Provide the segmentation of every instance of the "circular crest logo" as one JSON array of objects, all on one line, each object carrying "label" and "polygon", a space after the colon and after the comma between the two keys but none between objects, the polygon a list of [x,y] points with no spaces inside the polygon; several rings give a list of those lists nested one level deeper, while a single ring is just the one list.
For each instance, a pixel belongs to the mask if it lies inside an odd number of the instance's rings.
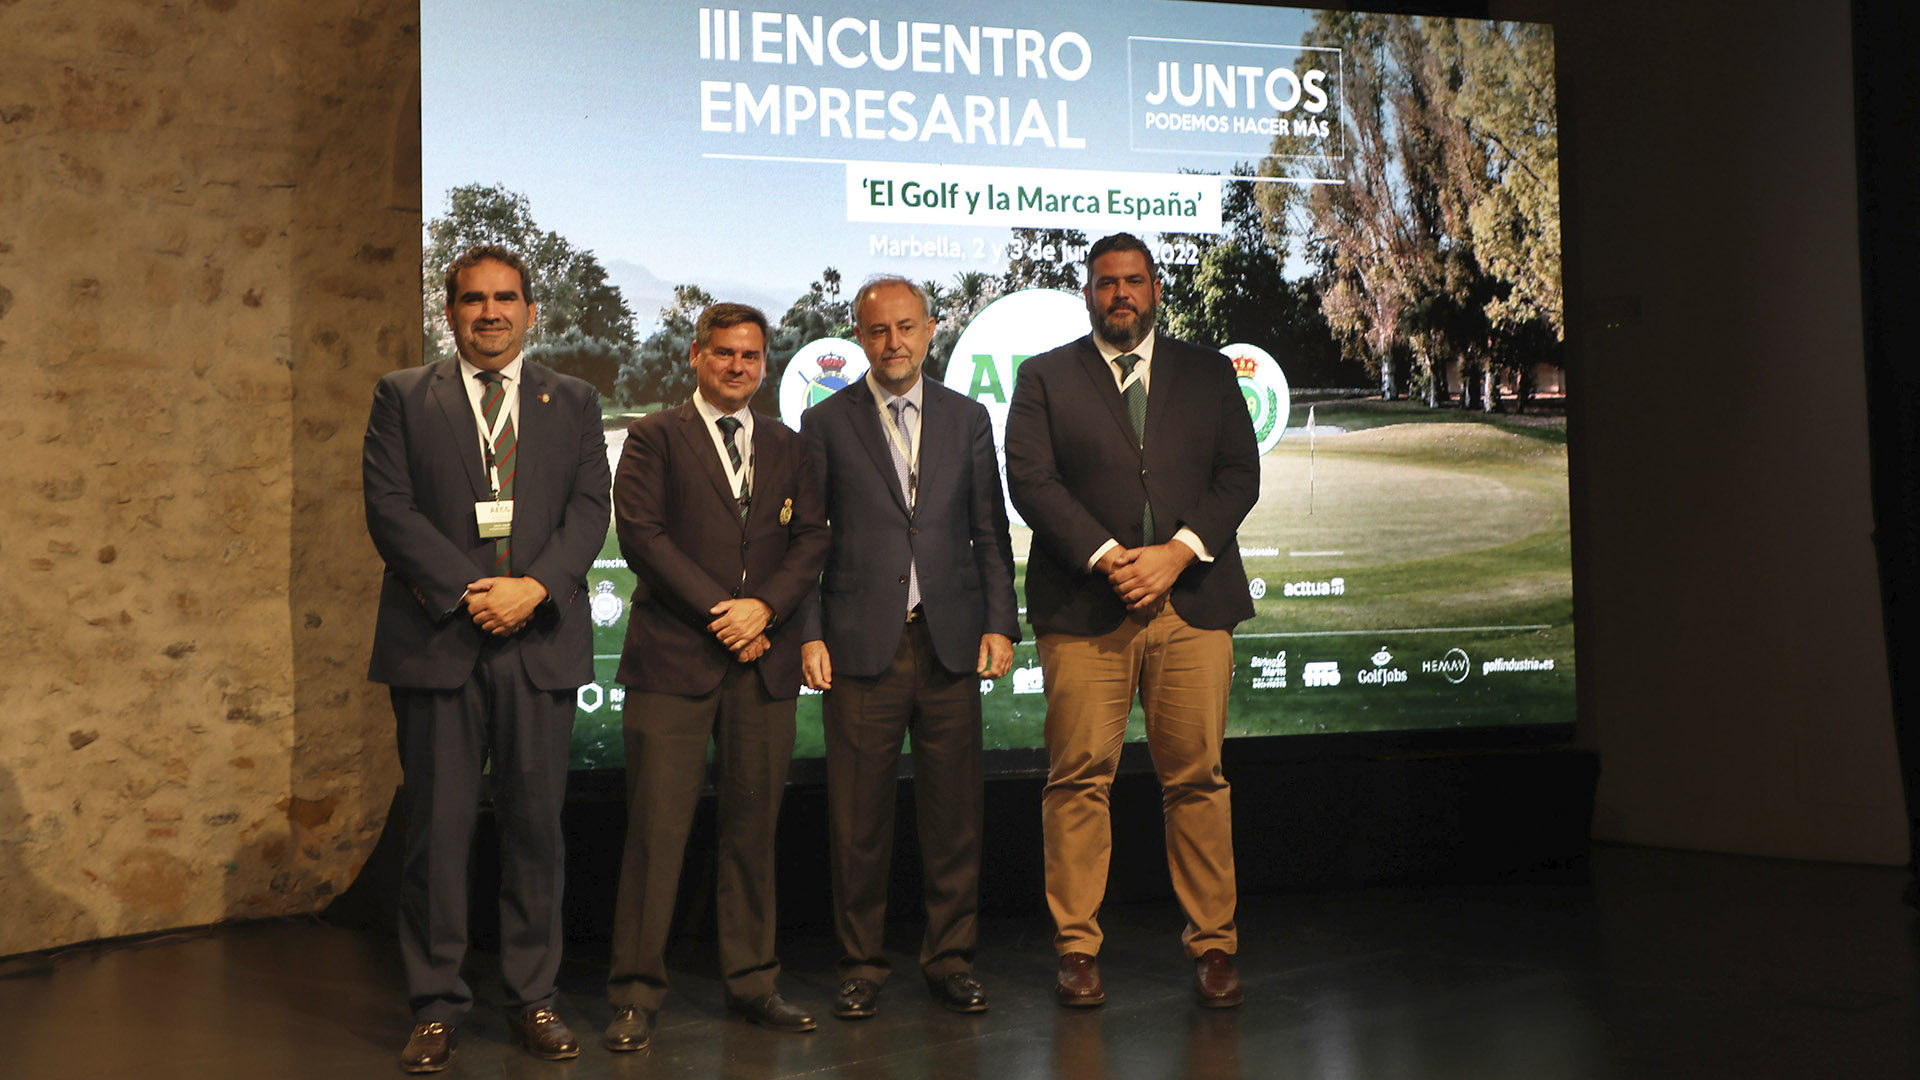
[{"label": "circular crest logo", "polygon": [[1232,363],[1255,430],[1259,454],[1263,456],[1272,450],[1284,435],[1290,410],[1290,388],[1284,373],[1271,355],[1259,347],[1251,344],[1231,344],[1220,350]]},{"label": "circular crest logo", "polygon": [[779,393],[780,420],[790,427],[798,429],[802,413],[808,408],[823,401],[832,394],[864,376],[868,367],[865,355],[857,343],[839,338],[822,338],[804,345],[788,362],[781,378]]},{"label": "circular crest logo", "polygon": [[614,583],[609,580],[601,580],[594,585],[589,607],[592,622],[598,627],[609,627],[619,622],[625,612],[625,604],[618,594]]},{"label": "circular crest logo", "polygon": [[[968,324],[952,348],[944,378],[946,386],[984,405],[990,417],[1004,485],[1005,464],[1004,429],[1018,365],[1026,358],[1072,340],[1088,331],[1086,306],[1080,294],[1052,289],[1025,289],[999,297],[982,309]],[[1008,499],[1007,512],[1012,524],[1025,524]]]},{"label": "circular crest logo", "polygon": [[1267,592],[1267,585],[1262,577],[1254,577],[1249,580],[1249,594],[1251,599],[1258,600],[1263,599]]}]

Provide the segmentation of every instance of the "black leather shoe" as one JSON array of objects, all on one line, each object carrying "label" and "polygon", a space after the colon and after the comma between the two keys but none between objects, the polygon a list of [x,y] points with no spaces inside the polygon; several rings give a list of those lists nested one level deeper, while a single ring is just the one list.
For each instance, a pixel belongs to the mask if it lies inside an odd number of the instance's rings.
[{"label": "black leather shoe", "polygon": [[529,1010],[515,1020],[514,1027],[517,1038],[530,1054],[543,1060],[563,1060],[578,1057],[579,1045],[573,1033],[551,1008],[545,1006]]},{"label": "black leather shoe", "polygon": [[877,998],[880,988],[874,981],[854,976],[841,982],[833,1007],[833,1015],[841,1019],[861,1019],[873,1016],[877,1011]]},{"label": "black leather shoe", "polygon": [[603,1042],[607,1049],[617,1052],[628,1052],[643,1049],[649,1044],[654,1025],[656,1013],[633,1005],[625,1005],[617,1008],[603,1035]]},{"label": "black leather shoe", "polygon": [[441,1022],[423,1022],[415,1024],[399,1059],[400,1066],[406,1073],[424,1073],[441,1071],[447,1067],[454,1049],[454,1027]]},{"label": "black leather shoe", "polygon": [[1078,952],[1069,952],[1061,955],[1056,989],[1056,999],[1061,1005],[1071,1007],[1089,1007],[1101,1005],[1106,999],[1095,956]]},{"label": "black leather shoe", "polygon": [[977,1013],[986,1011],[989,1007],[988,998],[981,984],[968,972],[956,972],[941,976],[927,976],[927,983],[933,998],[949,1011],[960,1013]]},{"label": "black leather shoe", "polygon": [[1238,1006],[1244,1001],[1244,993],[1231,955],[1220,949],[1209,949],[1195,960],[1195,990],[1198,1003],[1204,1007],[1219,1008]]},{"label": "black leather shoe", "polygon": [[771,991],[751,999],[743,999],[729,996],[727,1002],[729,1009],[770,1030],[793,1033],[813,1031],[817,1026],[815,1019],[803,1010],[786,1003],[777,991]]}]

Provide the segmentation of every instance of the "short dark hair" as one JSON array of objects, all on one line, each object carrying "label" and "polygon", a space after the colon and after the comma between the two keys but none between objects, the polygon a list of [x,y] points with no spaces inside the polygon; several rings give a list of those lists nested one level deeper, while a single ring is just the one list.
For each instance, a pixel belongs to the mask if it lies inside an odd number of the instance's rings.
[{"label": "short dark hair", "polygon": [[1132,233],[1120,232],[1105,237],[1097,241],[1088,249],[1085,261],[1088,284],[1092,283],[1094,261],[1108,253],[1133,251],[1144,255],[1150,274],[1157,276],[1157,265],[1152,250]]},{"label": "short dark hair", "polygon": [[506,247],[492,244],[472,246],[453,260],[446,269],[444,283],[446,305],[451,307],[454,302],[460,273],[485,261],[497,261],[518,272],[521,280],[521,299],[530,304],[535,303],[532,275],[519,255]]},{"label": "short dark hair", "polygon": [[699,350],[707,347],[714,331],[749,323],[757,325],[762,332],[763,344],[770,341],[771,334],[766,316],[757,308],[742,303],[722,302],[707,306],[698,317],[695,328],[694,349]]},{"label": "short dark hair", "polygon": [[931,320],[934,316],[931,299],[926,289],[919,283],[900,275],[888,274],[879,274],[868,278],[854,295],[851,310],[855,327],[859,325],[861,318],[861,307],[868,297],[883,287],[898,286],[907,288],[921,302],[926,316]]}]

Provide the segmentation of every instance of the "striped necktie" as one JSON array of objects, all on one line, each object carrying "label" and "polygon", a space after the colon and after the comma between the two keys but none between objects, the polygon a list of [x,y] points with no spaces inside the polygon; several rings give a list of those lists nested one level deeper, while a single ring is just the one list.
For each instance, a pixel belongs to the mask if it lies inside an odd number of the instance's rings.
[{"label": "striped necktie", "polygon": [[[1115,358],[1115,362],[1121,369],[1126,386],[1123,397],[1138,445],[1144,450],[1144,436],[1147,407],[1147,391],[1143,379],[1132,380],[1133,371],[1142,358],[1128,352]],[[1153,515],[1149,497],[1142,514],[1142,545],[1153,543]]]},{"label": "striped necktie", "polygon": [[[739,474],[743,460],[735,434],[744,427],[740,420],[732,416],[722,416],[715,421],[727,450],[730,462],[735,475]],[[742,520],[746,515],[748,507],[747,494],[744,489],[736,493],[737,511]]]},{"label": "striped necktie", "polygon": [[[490,477],[497,473],[499,486],[494,495],[495,500],[505,501],[513,499],[515,473],[517,469],[517,436],[510,414],[501,427],[498,441],[487,445],[487,465]],[[480,371],[475,376],[483,385],[482,399],[483,439],[500,423],[501,412],[505,407],[506,389],[504,377],[499,371]],[[511,536],[495,539],[495,575],[508,577],[511,572]]]}]

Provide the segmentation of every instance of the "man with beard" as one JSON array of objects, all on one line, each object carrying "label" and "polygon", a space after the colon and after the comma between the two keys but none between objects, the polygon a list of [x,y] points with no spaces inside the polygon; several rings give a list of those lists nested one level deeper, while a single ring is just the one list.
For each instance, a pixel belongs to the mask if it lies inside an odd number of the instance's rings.
[{"label": "man with beard", "polygon": [[1047,699],[1044,739],[1051,765],[1042,800],[1046,887],[1060,963],[1055,997],[1064,1006],[1096,1006],[1106,1000],[1096,961],[1103,940],[1097,917],[1104,894],[1111,848],[1109,794],[1135,692],[1145,713],[1146,739],[1162,789],[1169,871],[1187,922],[1181,939],[1195,964],[1195,997],[1209,1008],[1238,1005],[1243,995],[1232,958],[1237,946],[1229,789],[1220,764],[1233,659],[1232,626],[1254,614],[1234,534],[1257,500],[1260,478],[1256,439],[1236,377],[1226,357],[1154,333],[1160,290],[1152,254],[1138,238],[1122,232],[1096,242],[1088,251],[1085,296],[1094,334],[1027,360],[1020,368],[1006,426],[1007,477],[1013,503],[1034,532],[1026,579],[1028,614],[1036,633]]},{"label": "man with beard", "polygon": [[910,730],[927,925],[920,951],[920,966],[933,997],[951,1012],[976,1013],[988,1009],[987,993],[971,974],[976,941],[983,807],[981,679],[1005,676],[1019,635],[1013,559],[990,418],[984,406],[923,377],[921,368],[936,326],[924,289],[900,276],[868,280],[854,297],[855,334],[870,363],[867,376],[805,412],[801,428],[811,447],[833,532],[824,586],[803,647],[803,674],[809,686],[826,692],[824,712],[835,923],[843,950],[834,1015],[848,1021],[872,1016],[891,969],[882,949],[900,753]]}]

